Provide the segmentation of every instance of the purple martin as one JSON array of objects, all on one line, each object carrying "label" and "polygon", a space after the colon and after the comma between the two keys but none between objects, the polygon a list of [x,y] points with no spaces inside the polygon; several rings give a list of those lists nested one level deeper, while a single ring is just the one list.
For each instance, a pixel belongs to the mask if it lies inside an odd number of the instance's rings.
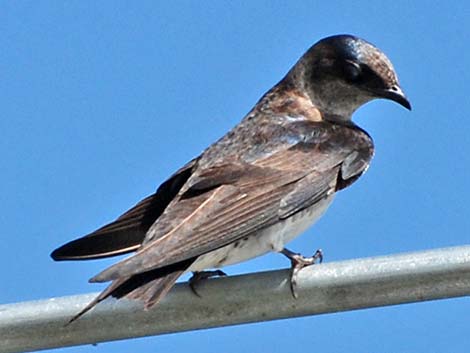
[{"label": "purple martin", "polygon": [[[71,241],[51,253],[53,260],[81,260],[102,258],[131,252],[135,253],[91,278],[91,282],[112,282],[105,290],[73,319],[78,317],[109,296],[142,300],[147,308],[156,304],[164,297],[183,273],[193,271],[196,279],[211,275],[205,270],[218,268],[250,259],[271,251],[284,253],[292,262],[292,290],[295,295],[295,277],[299,269],[316,261],[322,254],[318,252],[310,259],[285,249],[285,244],[304,231],[320,217],[331,203],[336,192],[347,187],[357,180],[367,169],[374,153],[374,146],[371,137],[351,120],[352,115],[360,106],[376,98],[383,98],[395,101],[409,110],[411,106],[400,86],[393,66],[383,52],[369,42],[351,35],[337,35],[320,40],[307,51],[280,82],[267,92],[238,125],[175,173],[159,187],[156,192],[140,202],[113,222],[81,238]],[[219,269],[215,274],[224,274]]]}]

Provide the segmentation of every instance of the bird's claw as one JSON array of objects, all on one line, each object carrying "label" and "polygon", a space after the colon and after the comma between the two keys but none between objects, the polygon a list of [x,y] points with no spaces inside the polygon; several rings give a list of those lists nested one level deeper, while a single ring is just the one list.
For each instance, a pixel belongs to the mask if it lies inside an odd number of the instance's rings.
[{"label": "bird's claw", "polygon": [[298,272],[305,267],[310,266],[317,263],[317,262],[321,263],[323,260],[323,253],[321,249],[319,249],[315,252],[313,256],[309,257],[305,257],[301,254],[295,253],[285,248],[280,252],[290,259],[291,263],[291,271],[290,286],[292,295],[296,299],[298,298],[297,287],[297,282]]},{"label": "bird's claw", "polygon": [[213,277],[226,276],[228,275],[224,272],[220,270],[215,270],[213,271],[201,271],[193,272],[192,276],[189,280],[189,286],[191,290],[196,296],[201,297],[201,295],[197,292],[196,287],[196,286],[199,282]]}]

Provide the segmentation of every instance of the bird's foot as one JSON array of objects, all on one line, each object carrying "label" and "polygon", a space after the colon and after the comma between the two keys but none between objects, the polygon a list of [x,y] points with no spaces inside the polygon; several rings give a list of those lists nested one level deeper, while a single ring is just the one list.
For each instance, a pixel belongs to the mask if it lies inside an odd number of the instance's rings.
[{"label": "bird's foot", "polygon": [[323,254],[321,249],[319,249],[315,252],[313,256],[309,257],[305,257],[300,254],[295,253],[285,248],[280,252],[291,260],[291,271],[290,286],[292,295],[296,299],[298,298],[297,287],[297,280],[298,274],[302,268],[318,263],[317,262],[321,263],[323,260]]},{"label": "bird's foot", "polygon": [[224,272],[220,270],[214,270],[212,271],[201,271],[193,272],[192,276],[189,280],[189,286],[191,290],[196,296],[201,297],[201,295],[197,292],[196,287],[197,284],[201,281],[214,277],[226,276],[228,275]]}]

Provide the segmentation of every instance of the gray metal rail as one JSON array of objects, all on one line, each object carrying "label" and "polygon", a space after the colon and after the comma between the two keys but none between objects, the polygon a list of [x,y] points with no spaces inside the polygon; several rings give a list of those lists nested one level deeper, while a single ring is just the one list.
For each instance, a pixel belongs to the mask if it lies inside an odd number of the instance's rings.
[{"label": "gray metal rail", "polygon": [[333,312],[470,295],[470,246],[450,248],[372,258],[358,259],[312,266],[301,271],[299,279],[299,299],[293,299],[289,287],[289,270],[283,270],[250,274],[209,280],[202,283],[198,288],[201,298],[193,295],[186,284],[178,284],[160,304],[148,311],[144,311],[140,303],[127,300],[107,300],[72,324],[65,326],[66,322],[93,298],[96,294],[81,295],[12,304],[0,305],[0,352],[19,352],[92,343],[136,337],[261,321]]}]

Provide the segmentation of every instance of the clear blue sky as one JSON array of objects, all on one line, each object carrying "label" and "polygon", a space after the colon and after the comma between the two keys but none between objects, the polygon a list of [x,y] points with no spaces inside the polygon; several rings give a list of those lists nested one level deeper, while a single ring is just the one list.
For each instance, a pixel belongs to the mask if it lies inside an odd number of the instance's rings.
[{"label": "clear blue sky", "polygon": [[[54,263],[48,255],[56,246],[101,226],[156,189],[166,177],[237,123],[267,89],[280,80],[307,48],[323,36],[347,32],[363,37],[380,47],[391,59],[414,108],[411,113],[388,101],[375,101],[360,109],[353,119],[374,137],[377,153],[367,173],[354,185],[341,193],[322,220],[290,245],[292,249],[308,254],[321,247],[328,261],[468,244],[470,235],[469,177],[470,85],[470,5],[463,3],[392,1],[386,2],[277,1],[213,2],[186,1],[172,2],[75,1],[65,2],[3,1],[0,6],[0,152],[2,164],[0,176],[1,271],[0,304],[98,291],[103,287],[86,283],[87,279],[112,262],[108,260],[76,263]],[[300,349],[322,352],[469,352],[470,344],[468,339],[470,300],[465,298],[350,312],[139,339],[66,349],[62,352],[241,352],[289,352]],[[269,255],[226,270],[232,274],[287,267],[287,260],[279,255]]]}]

